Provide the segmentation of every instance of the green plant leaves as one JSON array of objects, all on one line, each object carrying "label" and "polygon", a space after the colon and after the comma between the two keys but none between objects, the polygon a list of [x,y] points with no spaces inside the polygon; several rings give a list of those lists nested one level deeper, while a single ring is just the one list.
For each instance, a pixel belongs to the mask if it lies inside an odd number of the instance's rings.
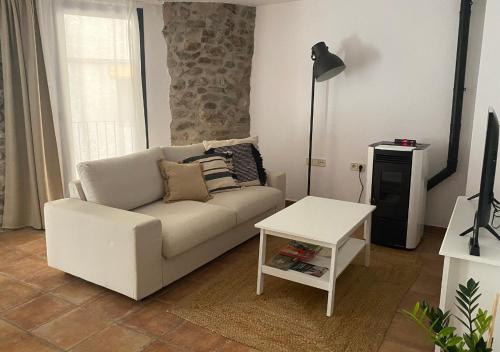
[{"label": "green plant leaves", "polygon": [[448,311],[444,312],[441,309],[430,307],[425,301],[416,303],[411,312],[404,310],[402,312],[424,330],[436,346],[440,347],[443,352],[491,352],[492,348],[488,348],[483,336],[488,330],[492,322],[492,318],[486,310],[482,310],[477,302],[481,295],[479,292],[479,282],[475,282],[471,277],[465,285],[459,284],[456,297],[456,306],[462,316],[458,316],[452,315],[468,330],[461,336],[456,335],[456,328],[449,325],[452,314]]}]

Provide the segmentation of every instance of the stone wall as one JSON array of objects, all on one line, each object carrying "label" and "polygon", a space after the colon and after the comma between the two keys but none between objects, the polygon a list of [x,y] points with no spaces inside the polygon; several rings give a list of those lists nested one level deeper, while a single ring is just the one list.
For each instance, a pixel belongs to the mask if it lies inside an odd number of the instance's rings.
[{"label": "stone wall", "polygon": [[254,45],[255,7],[251,7],[219,3],[165,2],[163,9],[164,21],[165,25],[163,31],[167,44],[167,65],[171,77],[170,98],[170,108],[172,117],[171,128],[171,137],[172,145],[183,145],[213,139],[242,138],[250,135],[250,117],[249,113],[251,68]]}]

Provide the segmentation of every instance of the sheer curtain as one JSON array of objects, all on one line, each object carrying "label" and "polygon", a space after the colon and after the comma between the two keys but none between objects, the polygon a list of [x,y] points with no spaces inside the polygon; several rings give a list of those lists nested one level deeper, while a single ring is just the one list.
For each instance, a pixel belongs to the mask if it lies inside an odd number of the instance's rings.
[{"label": "sheer curtain", "polygon": [[144,114],[141,83],[139,38],[135,1],[127,0],[37,0],[43,51],[46,59],[49,86],[65,189],[70,180],[76,178],[76,166],[78,162],[98,159],[121,155],[146,148]]}]

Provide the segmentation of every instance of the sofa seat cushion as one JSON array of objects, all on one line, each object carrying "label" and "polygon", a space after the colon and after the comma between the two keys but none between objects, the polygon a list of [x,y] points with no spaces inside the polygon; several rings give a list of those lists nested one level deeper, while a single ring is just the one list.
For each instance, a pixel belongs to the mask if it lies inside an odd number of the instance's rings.
[{"label": "sofa seat cushion", "polygon": [[207,202],[208,204],[221,206],[234,211],[237,213],[237,223],[240,224],[249,220],[273,208],[279,207],[283,202],[283,195],[281,191],[275,188],[264,186],[250,186],[237,190],[215,194],[214,194],[212,199]]},{"label": "sofa seat cushion", "polygon": [[228,208],[200,202],[192,201],[182,201],[171,203],[164,203],[160,201],[132,210],[135,212],[145,214],[156,218],[160,220],[162,224],[162,253],[165,258],[170,258],[180,254],[230,229],[236,225],[236,213]]}]

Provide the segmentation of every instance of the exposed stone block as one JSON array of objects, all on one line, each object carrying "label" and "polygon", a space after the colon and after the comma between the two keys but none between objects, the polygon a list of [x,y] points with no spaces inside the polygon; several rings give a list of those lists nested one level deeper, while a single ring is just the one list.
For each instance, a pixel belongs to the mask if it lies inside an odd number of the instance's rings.
[{"label": "exposed stone block", "polygon": [[163,9],[163,14],[165,25],[163,31],[167,45],[167,64],[172,81],[170,89],[170,106],[172,115],[171,132],[172,145],[180,145],[194,143],[207,139],[241,138],[249,136],[250,128],[249,103],[250,99],[250,77],[253,51],[255,19],[255,7],[218,3],[166,2]]}]

